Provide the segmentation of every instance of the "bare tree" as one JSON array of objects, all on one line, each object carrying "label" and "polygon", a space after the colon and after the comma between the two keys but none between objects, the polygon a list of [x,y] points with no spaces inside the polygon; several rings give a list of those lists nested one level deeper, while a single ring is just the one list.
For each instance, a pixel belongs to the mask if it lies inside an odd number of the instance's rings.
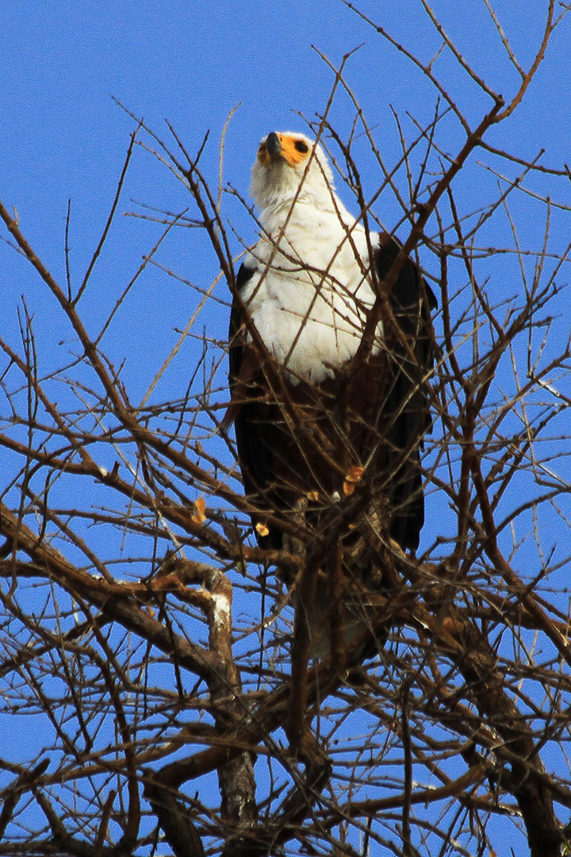
[{"label": "bare tree", "polygon": [[[301,550],[262,550],[253,539],[249,515],[255,509],[240,487],[233,441],[221,422],[227,405],[225,344],[197,334],[200,312],[222,292],[196,288],[192,315],[144,396],[129,374],[128,342],[118,360],[106,343],[145,270],[152,265],[172,283],[193,275],[166,269],[157,256],[165,237],[182,229],[198,230],[233,294],[236,240],[221,212],[222,193],[202,170],[203,147],[191,154],[171,127],[168,142],[137,121],[107,224],[82,281],[58,282],[29,244],[16,216],[0,206],[9,241],[38,274],[38,287],[52,297],[60,327],[48,335],[66,342],[66,356],[56,364],[36,343],[47,334],[30,294],[21,306],[19,343],[3,337],[1,457],[1,709],[4,745],[17,718],[27,716],[42,738],[30,754],[23,743],[17,764],[1,757],[0,855],[136,855],[375,854],[430,855],[520,853],[549,857],[569,852],[571,783],[568,759],[571,650],[564,571],[569,561],[569,331],[557,317],[566,306],[564,281],[570,246],[553,224],[569,222],[569,208],[559,199],[570,178],[568,167],[551,164],[539,150],[531,159],[494,145],[494,131],[519,108],[567,8],[542,3],[534,58],[523,68],[489,3],[484,4],[518,84],[505,100],[467,63],[426,1],[420,1],[442,43],[437,56],[424,60],[370,19],[370,27],[400,50],[435,92],[433,120],[394,117],[403,148],[399,162],[386,163],[347,77],[348,56],[334,72],[331,99],[310,128],[326,145],[361,217],[372,230],[387,199],[402,215],[383,229],[399,230],[406,254],[416,255],[439,298],[432,397],[433,431],[425,443],[424,476],[430,512],[421,555],[415,559],[382,539],[375,554],[381,587],[366,586],[349,572],[345,555],[338,578],[328,585],[329,612],[323,615],[331,645],[318,658],[293,622],[320,569],[304,560],[311,533],[300,535]],[[154,222],[160,234],[138,271],[115,290],[107,317],[94,324],[85,308],[137,145],[183,184],[189,208],[175,213],[141,208],[137,214]],[[332,567],[347,529],[364,522],[371,499],[357,481],[320,546],[321,567]],[[474,95],[473,115],[461,107],[438,73],[441,58],[452,59],[458,76],[468,76]],[[342,134],[330,119],[341,89],[353,102],[354,127]],[[348,610],[357,622],[361,644],[348,651],[341,631]],[[544,225],[541,246],[530,246],[519,210]],[[358,168],[363,152],[374,159],[374,189],[363,182]],[[473,185],[471,208],[456,190],[461,177]],[[172,367],[177,369],[177,394],[161,396]],[[359,545],[349,559],[359,565]]]}]

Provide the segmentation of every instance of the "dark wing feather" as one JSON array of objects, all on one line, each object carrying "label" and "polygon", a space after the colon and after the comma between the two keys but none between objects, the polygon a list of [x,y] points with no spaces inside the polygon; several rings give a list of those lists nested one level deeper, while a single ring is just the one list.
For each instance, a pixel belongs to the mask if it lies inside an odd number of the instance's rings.
[{"label": "dark wing feather", "polygon": [[[240,333],[242,326],[242,317],[241,308],[238,300],[234,298],[231,310],[229,330],[229,381],[231,394],[239,376],[243,357],[243,347],[240,337]],[[236,287],[239,295],[241,294],[245,286],[249,281],[255,272],[255,268],[246,266],[244,263],[240,266],[236,279]]]},{"label": "dark wing feather", "polygon": [[[414,356],[413,361],[399,337],[388,338],[389,364],[390,368],[385,405],[385,419],[390,490],[389,505],[392,511],[391,536],[404,548],[415,550],[418,546],[424,519],[424,504],[420,458],[424,436],[430,427],[428,376],[434,361],[430,314],[437,304],[436,298],[414,262],[407,258],[391,291],[389,300],[396,322],[406,337]],[[392,236],[382,234],[375,260],[379,280],[385,280],[401,249],[399,244]]]},{"label": "dark wing feather", "polygon": [[[245,343],[246,333],[240,300],[235,297],[232,304],[229,333],[229,381],[231,400],[226,422],[234,422],[237,448],[242,480],[246,494],[258,504],[263,496],[269,509],[275,508],[275,503],[267,490],[273,482],[274,461],[268,443],[268,421],[260,417],[260,408],[257,400],[261,392],[260,386],[263,382],[263,371],[254,348]],[[249,267],[243,263],[238,271],[236,285],[239,296],[256,271],[256,267]],[[280,548],[282,540],[280,531],[272,531],[271,535],[265,537],[255,534],[261,547]]]}]

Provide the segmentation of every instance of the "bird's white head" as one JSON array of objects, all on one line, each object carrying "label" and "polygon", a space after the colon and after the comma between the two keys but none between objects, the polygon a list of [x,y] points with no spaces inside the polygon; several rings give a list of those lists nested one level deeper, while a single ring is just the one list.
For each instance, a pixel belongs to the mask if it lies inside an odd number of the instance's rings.
[{"label": "bird's white head", "polygon": [[253,198],[261,210],[297,199],[301,201],[309,201],[325,209],[333,209],[333,174],[325,152],[319,144],[302,134],[293,132],[272,132],[261,140],[255,162],[253,166],[250,190]]}]

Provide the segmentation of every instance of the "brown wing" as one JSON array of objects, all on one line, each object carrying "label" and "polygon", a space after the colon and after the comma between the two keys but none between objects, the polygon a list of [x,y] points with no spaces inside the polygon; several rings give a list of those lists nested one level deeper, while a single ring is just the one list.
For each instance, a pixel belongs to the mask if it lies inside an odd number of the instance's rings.
[{"label": "brown wing", "polygon": [[[231,312],[229,336],[229,384],[231,397],[225,423],[234,422],[237,448],[242,480],[246,494],[256,505],[274,512],[281,507],[272,489],[274,469],[276,465],[273,435],[277,430],[276,426],[280,414],[270,405],[268,397],[269,391],[263,367],[264,356],[260,356],[252,346],[246,343],[246,332],[239,299],[234,298]],[[237,276],[237,287],[239,294],[255,272],[255,268],[249,268],[242,263]],[[260,546],[281,548],[281,533],[275,531],[268,537],[263,537],[256,533]]]},{"label": "brown wing", "polygon": [[[385,417],[389,480],[388,497],[391,510],[391,536],[404,548],[417,549],[424,520],[424,503],[420,457],[426,432],[430,429],[429,396],[428,378],[434,362],[433,341],[430,316],[437,303],[435,296],[410,257],[405,262],[391,291],[389,300],[396,321],[408,341],[410,352],[396,336],[391,339],[389,350],[389,373],[385,406]],[[375,260],[378,279],[385,280],[400,251],[400,245],[391,235],[382,234]]]}]

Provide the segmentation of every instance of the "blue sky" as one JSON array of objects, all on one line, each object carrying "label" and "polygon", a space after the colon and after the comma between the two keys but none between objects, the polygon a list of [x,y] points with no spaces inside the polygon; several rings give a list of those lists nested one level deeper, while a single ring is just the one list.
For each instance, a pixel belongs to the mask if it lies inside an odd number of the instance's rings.
[{"label": "blue sky", "polygon": [[[58,238],[68,197],[84,206],[95,222],[113,187],[132,124],[113,103],[112,95],[156,129],[168,117],[192,150],[208,128],[217,139],[229,111],[240,103],[229,133],[228,170],[232,183],[247,185],[248,168],[258,139],[269,130],[302,124],[294,115],[298,110],[309,118],[323,109],[331,87],[332,74],[312,48],[313,44],[336,64],[350,49],[364,45],[348,66],[348,77],[371,123],[382,128],[391,122],[388,104],[403,110],[433,109],[433,99],[427,100],[427,89],[401,56],[339,0],[303,0],[283,7],[266,3],[219,0],[96,3],[55,1],[48,3],[2,3],[0,21],[5,47],[1,61],[2,124],[0,146],[3,169],[0,187],[5,200],[17,206],[35,234],[42,234],[46,245]],[[569,29],[564,24],[520,114],[505,131],[509,135],[520,134],[525,155],[536,145],[550,145],[558,156],[564,153],[571,122],[566,94]],[[516,83],[513,71],[496,49],[499,43],[478,3],[435,3],[460,47],[499,91],[508,95]],[[417,0],[389,0],[379,5],[369,0],[360,7],[427,58],[439,44]],[[537,41],[539,4],[533,0],[495,4],[515,48],[524,61]],[[454,90],[465,104],[484,103],[452,66],[445,73],[455,77]],[[336,114],[347,123],[351,118],[343,99]]]},{"label": "blue sky", "polygon": [[[237,107],[226,136],[224,179],[246,196],[258,139],[272,130],[305,128],[299,113],[311,120],[326,107],[334,76],[318,50],[336,66],[345,54],[361,46],[348,63],[346,76],[389,164],[400,157],[399,136],[391,105],[412,135],[408,111],[425,124],[435,112],[435,94],[417,70],[340,0],[301,0],[287,4],[238,0],[145,0],[24,2],[9,0],[0,7],[0,30],[4,46],[0,58],[0,199],[18,211],[22,230],[59,280],[65,278],[64,237],[67,204],[71,200],[70,258],[73,281],[80,281],[104,225],[135,123],[114,103],[114,97],[167,139],[166,117],[193,153],[208,130],[212,133],[202,161],[205,174],[216,184],[218,176],[218,140],[230,111]],[[151,269],[105,342],[114,359],[127,359],[126,373],[141,396],[199,301],[193,290]],[[570,50],[570,24],[566,20],[554,37],[548,54],[519,111],[490,138],[527,159],[546,148],[546,164],[571,163]],[[481,2],[474,0],[440,0],[432,4],[464,54],[496,90],[509,98],[519,83]],[[157,238],[157,228],[143,220],[119,217],[85,300],[89,319],[95,328]],[[16,308],[24,294],[31,311],[49,323],[39,335],[39,347],[47,363],[61,360],[61,314],[32,271],[6,245],[0,245],[0,287],[4,309],[3,331],[11,342],[17,342]],[[141,211],[140,203],[179,211],[190,203],[181,185],[147,153],[138,150],[127,180],[119,212]],[[363,0],[359,7],[426,60],[435,54],[440,42],[417,0]],[[180,230],[170,237],[157,258],[204,290],[218,274],[216,259],[193,230]],[[526,65],[538,42],[545,3],[534,0],[502,0],[493,4],[521,62]],[[490,104],[455,63],[443,56],[434,66],[475,125]],[[456,184],[463,212],[473,211],[496,194],[496,178],[476,168],[477,152],[471,169]],[[523,247],[538,250],[544,226],[528,197],[519,196],[512,200]],[[235,252],[254,238],[255,226],[235,198],[227,197],[224,210],[237,232],[232,237]],[[203,313],[199,330],[216,339],[224,338],[228,311],[217,303]],[[571,204],[571,184],[535,176],[530,187],[567,205]],[[341,92],[331,114],[342,135],[348,133],[355,115],[349,98]],[[553,212],[553,246],[563,247],[571,233],[568,212]],[[392,199],[382,199],[377,212],[389,227],[401,217]],[[448,151],[456,151],[461,140],[456,127],[444,122],[442,140]],[[357,146],[368,191],[374,191],[375,173],[366,174],[370,156],[363,144]],[[184,365],[166,379],[174,392],[184,386]],[[513,293],[512,284],[492,280],[491,287]],[[215,291],[222,300],[228,295],[222,282]],[[340,191],[352,210],[350,195]],[[569,325],[559,322],[562,337]]]},{"label": "blue sky", "polygon": [[[427,123],[435,110],[435,94],[411,64],[340,0],[305,0],[285,6],[265,3],[218,0],[94,3],[57,1],[48,3],[5,3],[0,10],[0,26],[6,47],[1,56],[0,198],[17,209],[23,231],[58,278],[64,277],[64,229],[68,199],[72,205],[70,257],[73,278],[80,279],[104,225],[134,123],[112,100],[116,98],[159,133],[168,136],[163,120],[169,119],[192,153],[209,130],[211,137],[202,162],[207,177],[217,181],[218,139],[230,110],[240,104],[229,126],[225,152],[225,180],[247,195],[249,172],[259,138],[273,129],[304,128],[298,113],[310,120],[325,109],[334,77],[318,50],[337,66],[345,54],[361,45],[347,65],[347,77],[389,164],[400,156],[400,142],[391,107],[398,112],[408,133],[406,111]],[[491,136],[500,145],[513,145],[522,157],[533,157],[542,146],[549,149],[547,161],[566,160],[571,120],[568,102],[569,28],[566,22],[554,37],[552,47],[519,112]],[[464,54],[496,90],[509,97],[518,81],[481,3],[442,1],[433,5]],[[359,7],[426,60],[435,54],[440,41],[417,0],[390,0],[381,4],[368,0]],[[171,209],[188,203],[165,170],[138,152],[127,181],[121,211],[133,210],[130,199]],[[117,279],[121,265],[124,277],[149,249],[150,231],[119,222],[99,267],[98,296],[106,291],[105,277]],[[494,5],[520,61],[527,62],[538,41],[542,18],[536,0],[502,1]],[[216,259],[204,253],[192,236],[182,235],[167,262],[206,286],[216,274]],[[453,62],[442,56],[435,68],[474,123],[490,104]],[[10,317],[30,276],[10,253],[0,247],[3,289],[9,296]],[[346,94],[338,94],[331,115],[342,134],[349,131],[355,113]],[[228,212],[242,241],[251,242],[255,229],[241,207],[228,199]],[[386,197],[376,209],[390,229],[401,215]],[[445,141],[451,152],[460,140],[452,123]],[[458,189],[472,195],[474,177],[458,180]],[[362,145],[362,173],[367,181],[367,150]],[[52,303],[44,295],[37,307],[48,313]],[[215,333],[220,338],[224,327],[215,313]],[[180,312],[179,295],[170,302]],[[369,191],[374,189],[375,175],[371,173]]]}]

